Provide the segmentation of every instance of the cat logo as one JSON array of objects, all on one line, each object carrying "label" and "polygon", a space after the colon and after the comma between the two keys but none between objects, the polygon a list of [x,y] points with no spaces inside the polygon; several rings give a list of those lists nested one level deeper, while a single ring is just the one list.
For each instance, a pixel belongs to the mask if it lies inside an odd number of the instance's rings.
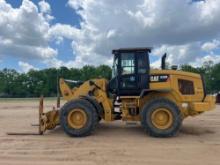
[{"label": "cat logo", "polygon": [[151,82],[158,82],[159,80],[159,76],[151,76],[150,79]]},{"label": "cat logo", "polygon": [[166,82],[169,76],[167,75],[151,75],[150,78],[150,82]]}]

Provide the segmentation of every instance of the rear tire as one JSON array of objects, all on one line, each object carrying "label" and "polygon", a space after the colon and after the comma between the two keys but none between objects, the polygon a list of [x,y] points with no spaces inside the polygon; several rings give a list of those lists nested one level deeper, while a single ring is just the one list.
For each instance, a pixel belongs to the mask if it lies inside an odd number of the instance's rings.
[{"label": "rear tire", "polygon": [[78,100],[74,100],[70,101],[64,105],[61,109],[60,116],[60,124],[66,134],[73,137],[82,137],[90,135],[95,129],[97,125],[98,117],[97,113],[94,107],[91,103],[86,100],[82,99],[76,99]]},{"label": "rear tire", "polygon": [[157,137],[170,137],[176,135],[180,129],[182,122],[182,118],[181,113],[179,109],[176,104],[169,100],[164,98],[158,98],[151,101],[144,106],[141,113],[141,124],[144,129],[150,136]]}]

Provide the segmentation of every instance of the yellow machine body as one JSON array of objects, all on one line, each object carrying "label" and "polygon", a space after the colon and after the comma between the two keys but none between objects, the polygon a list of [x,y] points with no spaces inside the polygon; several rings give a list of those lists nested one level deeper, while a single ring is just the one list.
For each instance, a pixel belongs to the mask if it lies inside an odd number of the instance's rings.
[{"label": "yellow machine body", "polygon": [[[151,70],[150,75],[159,75],[164,74],[169,75],[169,79],[165,82],[151,82],[149,92],[146,96],[120,96],[121,102],[120,110],[122,113],[122,120],[127,121],[140,121],[140,115],[135,116],[129,114],[129,107],[137,110],[141,110],[146,103],[155,98],[161,97],[166,98],[174,102],[179,108],[183,117],[184,118],[188,116],[193,116],[201,113],[207,111],[212,110],[215,106],[215,97],[210,95],[204,96],[203,86],[201,76],[197,74],[179,71],[169,70]],[[64,80],[65,79],[60,79],[60,90],[64,99],[68,101],[79,98],[82,96],[87,96],[90,91],[94,91],[93,97],[98,103],[102,105],[105,114],[101,117],[106,121],[114,121],[114,113],[113,115],[114,106],[113,99],[108,96],[108,92],[106,88],[108,81],[104,79],[94,79],[95,84],[99,86],[102,89],[99,89],[94,86],[90,85],[89,81],[84,82],[80,87],[71,89]],[[179,79],[184,80],[188,80],[193,82],[194,94],[189,95],[185,95],[180,92],[178,82]]]}]

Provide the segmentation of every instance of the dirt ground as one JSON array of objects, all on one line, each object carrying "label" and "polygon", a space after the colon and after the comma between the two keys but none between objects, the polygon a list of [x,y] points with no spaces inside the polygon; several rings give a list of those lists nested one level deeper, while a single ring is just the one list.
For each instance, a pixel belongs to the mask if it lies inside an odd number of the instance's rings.
[{"label": "dirt ground", "polygon": [[[20,100],[12,101],[8,101],[0,100],[0,165],[14,164],[19,165],[31,164],[32,165],[53,164],[62,165],[60,164],[89,165],[106,165],[110,164],[119,165],[141,165],[143,164],[156,165],[160,164],[165,165],[191,165],[220,165],[220,105],[213,111],[201,115],[194,118],[190,117],[184,121],[181,131],[176,137],[163,139],[159,138],[152,138],[145,134],[139,124],[135,125],[127,125],[123,122],[101,123],[93,135],[85,138],[70,138],[58,127],[54,130],[46,132],[44,136],[12,136],[6,135],[6,132],[37,132],[37,127],[31,127],[31,123],[37,123],[37,110],[38,102],[33,100],[25,101]],[[46,108],[48,109],[54,103],[51,101],[46,101]]]}]

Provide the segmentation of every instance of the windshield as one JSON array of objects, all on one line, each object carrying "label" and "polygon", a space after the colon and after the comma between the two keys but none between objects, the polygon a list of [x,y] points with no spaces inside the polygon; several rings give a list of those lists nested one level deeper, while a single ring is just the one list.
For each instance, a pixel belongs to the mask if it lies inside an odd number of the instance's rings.
[{"label": "windshield", "polygon": [[117,71],[118,61],[118,57],[115,57],[114,60],[112,70],[112,78],[116,77],[117,75]]}]

